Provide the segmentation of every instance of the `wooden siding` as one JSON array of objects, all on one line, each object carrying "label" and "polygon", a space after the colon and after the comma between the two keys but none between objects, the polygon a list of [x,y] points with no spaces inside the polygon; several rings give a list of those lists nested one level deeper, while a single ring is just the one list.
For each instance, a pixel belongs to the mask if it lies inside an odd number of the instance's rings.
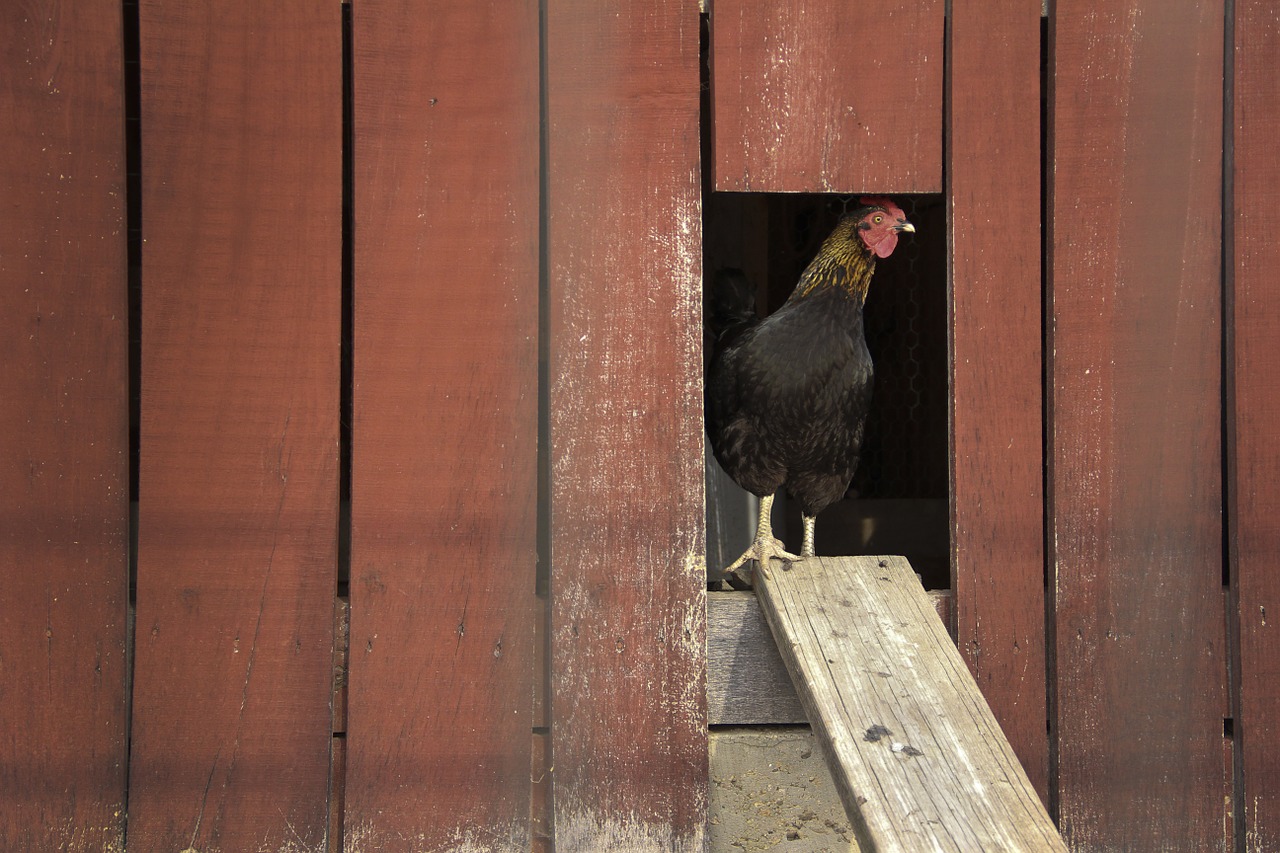
[{"label": "wooden siding", "polygon": [[1143,0],[1059,0],[1053,19],[1051,189],[1049,514],[1056,677],[1055,739],[1060,827],[1075,849],[1210,850],[1222,847],[1222,739],[1227,651],[1222,640],[1221,311],[1220,265],[1223,7],[1219,2],[1172,7]]},{"label": "wooden siding", "polygon": [[950,228],[952,585],[958,646],[1039,794],[1049,800],[1044,600],[1041,281],[1040,4],[1035,0],[1004,0],[998,3],[953,2],[949,29],[948,218]]},{"label": "wooden siding", "polygon": [[530,741],[533,724],[539,231],[537,4],[361,2],[353,10],[355,214],[354,399],[352,495],[351,659],[345,833],[349,853],[457,849],[525,852],[530,846]]},{"label": "wooden siding", "polygon": [[885,0],[853,3],[836,0],[800,4],[734,0],[715,0],[711,7],[712,164],[715,189],[762,192],[937,192],[942,188],[943,0]]},{"label": "wooden siding", "polygon": [[9,116],[0,143],[0,315],[8,329],[0,340],[0,657],[0,849],[17,853],[123,851],[126,750],[126,611],[128,604],[128,402],[123,60],[119,3],[85,2],[68,9],[55,3],[6,4],[0,15],[0,114]]},{"label": "wooden siding", "polygon": [[698,14],[695,5],[679,0],[635,0],[607,8],[595,3],[554,0],[546,6],[547,193],[549,278],[551,502],[551,726],[556,850],[562,853],[597,851],[702,851],[708,803],[701,375]]},{"label": "wooden siding", "polygon": [[299,2],[203,7],[144,1],[140,7],[144,265],[141,439],[136,648],[128,827],[130,851],[323,849],[327,833],[331,734],[330,708],[337,527],[341,208],[341,27],[338,7]]},{"label": "wooden siding", "polygon": [[1273,627],[1280,605],[1280,371],[1277,361],[1277,330],[1280,326],[1280,242],[1280,160],[1276,158],[1275,141],[1280,133],[1280,89],[1277,85],[1276,59],[1280,54],[1280,20],[1274,4],[1260,0],[1237,0],[1235,6],[1233,71],[1233,172],[1230,177],[1229,251],[1231,343],[1228,366],[1233,383],[1228,419],[1230,434],[1230,547],[1239,647],[1234,704],[1240,829],[1248,852],[1280,848],[1280,765],[1274,760],[1280,749],[1280,644]]},{"label": "wooden siding", "polygon": [[[949,376],[951,459],[914,444],[909,423],[888,450],[950,478],[954,629],[963,656],[1073,850],[1267,850],[1280,846],[1280,718],[1273,627],[1278,535],[1275,349],[1279,26],[1271,3],[1057,0],[1041,25],[1034,0],[768,5],[718,0],[702,23],[690,2],[546,3],[234,3],[214,11],[173,3],[30,0],[0,11],[0,112],[8,116],[0,190],[0,564],[0,849],[84,851],[552,850],[702,850],[708,813],[708,725],[798,720],[787,680],[745,682],[772,653],[758,629],[712,649],[705,608],[699,312],[704,226],[710,267],[738,257],[764,280],[799,256],[790,224],[848,202],[819,193],[928,192],[905,202],[930,222],[884,270],[883,293],[912,275],[950,326],[944,359],[941,322],[885,330],[887,367],[910,335],[936,342],[912,379],[890,381],[880,402]],[[129,631],[129,452],[139,454],[135,632]],[[141,220],[141,321],[130,317],[126,224]],[[338,511],[345,449],[352,449],[349,602]],[[343,377],[344,298],[354,292],[354,376]],[[827,518],[828,544],[883,521],[864,513],[856,523]],[[126,200],[126,159],[143,174],[141,195]],[[1040,87],[1039,29],[1047,24],[1047,85]],[[344,399],[355,412],[350,446],[339,424]],[[141,366],[130,373],[130,337],[141,338]],[[129,392],[141,390],[141,418],[130,424]]]}]

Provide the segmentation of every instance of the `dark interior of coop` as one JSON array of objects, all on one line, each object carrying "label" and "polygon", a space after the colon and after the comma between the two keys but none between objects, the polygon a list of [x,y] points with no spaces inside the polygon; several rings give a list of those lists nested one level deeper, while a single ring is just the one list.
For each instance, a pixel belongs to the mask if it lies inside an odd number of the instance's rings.
[{"label": "dark interior of coop", "polygon": [[[878,263],[864,311],[866,341],[875,365],[875,384],[860,463],[844,499],[820,513],[815,544],[818,555],[905,555],[929,590],[949,587],[946,232],[945,209],[941,195],[895,196],[916,229],[891,257]],[[704,281],[711,281],[718,270],[738,267],[757,289],[756,310],[767,315],[782,306],[806,266],[843,213],[857,206],[857,197],[846,195],[708,192],[704,197]],[[713,590],[723,583],[720,571],[750,542],[757,521],[754,499],[729,479],[707,452],[707,561]],[[775,532],[787,543],[797,547],[802,534],[800,511],[783,492],[774,507]]]}]

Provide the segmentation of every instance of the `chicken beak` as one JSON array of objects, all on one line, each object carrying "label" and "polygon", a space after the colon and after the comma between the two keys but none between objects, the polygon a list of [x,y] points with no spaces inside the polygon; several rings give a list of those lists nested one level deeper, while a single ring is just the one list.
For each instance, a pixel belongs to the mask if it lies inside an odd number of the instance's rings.
[{"label": "chicken beak", "polygon": [[900,233],[904,232],[915,233],[916,229],[910,222],[902,222],[894,227],[895,231]]}]

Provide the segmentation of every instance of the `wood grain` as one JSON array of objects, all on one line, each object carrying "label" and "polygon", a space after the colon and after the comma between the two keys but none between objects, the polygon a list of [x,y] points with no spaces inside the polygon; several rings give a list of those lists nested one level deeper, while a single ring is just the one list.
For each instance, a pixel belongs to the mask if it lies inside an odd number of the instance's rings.
[{"label": "wood grain", "polygon": [[0,17],[0,112],[8,117],[0,142],[0,307],[7,329],[0,342],[0,657],[0,849],[17,853],[123,851],[125,789],[125,652],[128,597],[128,419],[123,58],[119,2],[4,4]]},{"label": "wood grain", "polygon": [[533,720],[539,229],[538,4],[361,2],[353,6],[355,157],[355,298],[351,633],[345,850],[356,851],[480,850],[527,851],[530,846],[530,742]]},{"label": "wood grain", "polygon": [[530,821],[531,825],[531,853],[554,853],[553,842],[553,822],[551,810],[552,796],[552,787],[551,742],[548,734],[539,732],[532,735],[530,778],[531,776],[532,795]]},{"label": "wood grain", "polygon": [[829,0],[802,4],[756,2],[752,0],[716,0],[711,9],[712,167],[717,191],[918,193],[940,191],[942,179],[942,116],[944,3],[939,0],[886,0],[852,3]]},{"label": "wood grain", "polygon": [[[755,594],[749,591],[708,592],[708,639],[707,684],[709,725],[761,725],[806,724],[807,719]],[[949,591],[930,591],[927,596],[945,626],[950,626],[951,595]]]},{"label": "wood grain", "polygon": [[817,557],[788,566],[777,561],[756,577],[757,594],[839,791],[861,849],[883,851],[1061,850],[1066,850],[1031,783],[910,566],[902,557]]},{"label": "wood grain", "polygon": [[140,5],[144,268],[136,654],[128,827],[130,850],[322,850],[326,844],[330,774],[332,674],[337,531],[341,213],[341,27],[338,4],[240,2],[215,8],[143,0]]},{"label": "wood grain", "polygon": [[709,724],[717,725],[804,724],[807,720],[754,593],[743,591],[708,593],[708,702]]},{"label": "wood grain", "polygon": [[336,599],[334,614],[334,651],[332,689],[332,730],[334,734],[345,735],[347,728],[347,715],[350,669],[350,598],[344,596]]},{"label": "wood grain", "polygon": [[1222,568],[1220,196],[1222,151],[1223,3],[1170,6],[1145,0],[1058,0],[1052,22],[1051,249],[1049,375],[1051,396],[1049,538],[1056,663],[1056,744],[1061,828],[1076,849],[1211,850],[1221,845],[1223,815],[1221,746],[1226,658],[1220,612]]},{"label": "wood grain", "polygon": [[330,797],[328,821],[328,851],[340,851],[344,834],[345,800],[346,750],[346,737],[334,735],[331,742],[331,768]]},{"label": "wood grain", "polygon": [[952,3],[949,32],[948,219],[950,226],[951,508],[952,588],[955,593],[957,645],[1042,799],[1048,802],[1043,502],[1040,185],[1040,3],[1036,0],[973,0]]},{"label": "wood grain", "polygon": [[1233,170],[1230,187],[1233,210],[1229,221],[1232,286],[1229,299],[1232,334],[1228,368],[1233,381],[1228,413],[1230,484],[1230,547],[1239,649],[1235,720],[1243,798],[1241,826],[1247,851],[1280,849],[1280,765],[1273,759],[1280,751],[1280,640],[1275,635],[1275,620],[1280,617],[1280,435],[1280,367],[1277,363],[1277,332],[1280,328],[1280,284],[1275,275],[1280,266],[1280,160],[1276,158],[1275,141],[1280,135],[1280,104],[1275,61],[1280,52],[1280,19],[1274,4],[1260,0],[1237,0],[1235,5],[1233,73],[1234,77]]},{"label": "wood grain", "polygon": [[591,2],[556,0],[545,5],[551,468],[551,643],[555,845],[556,851],[702,851],[707,805],[706,643],[701,390],[698,13],[696,5],[678,0],[635,0],[603,7]]}]

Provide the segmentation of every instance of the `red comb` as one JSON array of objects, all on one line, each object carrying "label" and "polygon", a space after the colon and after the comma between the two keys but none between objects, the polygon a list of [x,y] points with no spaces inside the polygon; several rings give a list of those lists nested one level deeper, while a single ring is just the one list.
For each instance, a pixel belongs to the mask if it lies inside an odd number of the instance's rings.
[{"label": "red comb", "polygon": [[904,212],[891,199],[886,196],[864,196],[859,199],[860,204],[865,206],[882,208],[896,218],[905,218]]}]

